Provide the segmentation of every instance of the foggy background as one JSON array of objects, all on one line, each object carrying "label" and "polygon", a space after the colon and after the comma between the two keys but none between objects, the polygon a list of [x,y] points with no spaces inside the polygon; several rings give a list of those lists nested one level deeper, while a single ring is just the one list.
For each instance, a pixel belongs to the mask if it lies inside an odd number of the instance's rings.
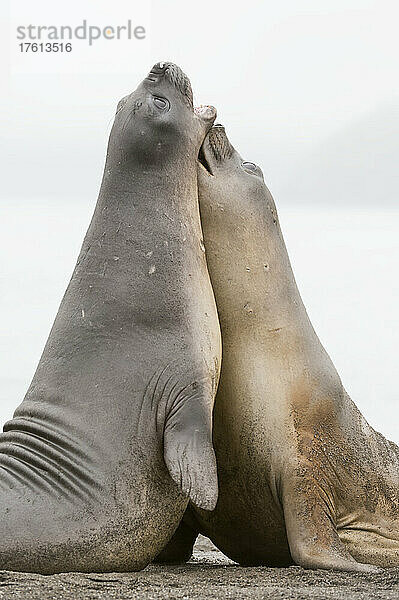
[{"label": "foggy background", "polygon": [[[194,3],[179,1],[71,0],[63,6],[48,0],[18,0],[1,4],[1,36],[3,47],[0,54],[2,126],[0,156],[0,424],[10,417],[27,389],[70,276],[95,203],[102,174],[107,140],[118,99],[133,89],[157,60],[174,60],[191,78],[196,103],[214,103],[231,139],[244,158],[260,164],[275,199],[298,284],[314,326],[335,363],[350,395],[374,427],[399,443],[398,341],[399,253],[398,166],[399,162],[398,7],[396,1],[340,0],[296,0]],[[122,25],[128,20],[147,29],[146,40],[96,40],[90,48],[86,42],[74,40],[71,54],[20,54],[15,32],[18,25],[80,25],[84,19],[95,26]]]}]

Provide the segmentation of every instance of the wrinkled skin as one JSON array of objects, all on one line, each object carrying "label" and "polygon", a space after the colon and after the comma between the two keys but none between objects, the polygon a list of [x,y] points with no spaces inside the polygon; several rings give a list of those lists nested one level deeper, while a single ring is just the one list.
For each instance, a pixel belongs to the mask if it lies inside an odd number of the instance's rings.
[{"label": "wrinkled skin", "polygon": [[31,385],[24,400],[0,437],[0,569],[53,573],[61,571],[134,571],[147,565],[173,535],[189,501],[206,509],[214,508],[217,497],[217,478],[211,431],[212,411],[220,361],[220,336],[216,310],[204,253],[198,205],[196,162],[200,146],[215,117],[215,110],[209,107],[194,112],[190,82],[177,66],[170,63],[156,65],[139,87],[119,103],[108,146],[105,170],[97,205],[77,263]]},{"label": "wrinkled skin", "polygon": [[223,359],[221,378],[214,411],[214,444],[217,457],[220,494],[216,509],[210,514],[191,506],[178,531],[158,560],[165,562],[179,562],[190,557],[193,542],[198,532],[205,534],[229,557],[244,565],[283,566],[296,563],[304,567],[364,572],[399,565],[399,448],[371,428],[348,396],[332,363],[312,327],[295,283],[272,197],[257,166],[244,161],[232,147],[222,127],[214,126],[204,143],[203,156],[212,175],[199,164],[199,188],[200,206],[209,271],[216,298],[222,331]]}]

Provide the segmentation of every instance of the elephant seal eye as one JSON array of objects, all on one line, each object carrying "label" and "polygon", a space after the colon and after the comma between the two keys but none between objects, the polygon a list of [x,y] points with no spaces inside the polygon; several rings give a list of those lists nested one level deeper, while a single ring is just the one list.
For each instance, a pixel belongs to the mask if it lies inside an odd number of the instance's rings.
[{"label": "elephant seal eye", "polygon": [[161,110],[166,110],[170,108],[170,106],[169,101],[164,98],[160,97],[154,97],[153,100],[156,107]]},{"label": "elephant seal eye", "polygon": [[257,166],[254,163],[245,161],[242,164],[243,168],[249,171],[254,172],[257,170]]}]

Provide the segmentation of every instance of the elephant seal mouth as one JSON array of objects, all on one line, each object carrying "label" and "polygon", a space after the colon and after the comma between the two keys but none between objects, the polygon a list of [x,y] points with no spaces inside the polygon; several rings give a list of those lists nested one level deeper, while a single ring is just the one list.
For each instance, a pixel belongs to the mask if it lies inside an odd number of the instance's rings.
[{"label": "elephant seal mouth", "polygon": [[199,150],[198,159],[199,163],[201,164],[208,173],[209,175],[213,175],[213,172],[211,167],[206,157],[206,154],[204,150],[204,143]]},{"label": "elephant seal mouth", "polygon": [[180,93],[188,106],[193,110],[193,94],[191,84],[189,79],[182,70],[182,69],[175,64],[170,62],[159,62],[154,65],[151,70],[146,79],[154,83],[155,83],[163,79],[174,86],[176,90]]}]

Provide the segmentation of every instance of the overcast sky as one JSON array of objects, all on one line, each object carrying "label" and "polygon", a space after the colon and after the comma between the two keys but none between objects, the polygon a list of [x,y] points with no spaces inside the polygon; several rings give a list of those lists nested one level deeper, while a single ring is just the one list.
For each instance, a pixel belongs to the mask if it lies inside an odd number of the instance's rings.
[{"label": "overcast sky", "polygon": [[[234,145],[246,159],[260,163],[276,200],[295,272],[308,311],[350,394],[372,424],[399,444],[397,377],[399,221],[398,202],[399,127],[398,42],[398,1],[344,0],[202,1],[198,3],[180,0],[69,0],[63,4],[48,0],[14,0],[10,3],[0,2],[2,50],[0,54],[2,128],[0,154],[0,424],[11,415],[27,389],[74,265],[98,193],[108,137],[118,99],[135,88],[156,60],[174,60],[191,78],[197,103],[214,103]],[[15,28],[31,24],[79,27],[84,19],[92,26],[124,26],[129,18],[134,26],[146,27],[146,40],[73,41],[73,52],[60,54],[20,53]]]},{"label": "overcast sky", "polygon": [[[155,61],[168,59],[179,63],[191,78],[197,102],[214,104],[241,154],[261,165],[278,203],[315,203],[397,204],[399,151],[398,66],[399,46],[397,30],[399,11],[397,0],[295,0],[193,3],[181,0],[139,0],[72,0],[62,4],[47,0],[14,0],[2,15],[2,40],[9,38],[9,53],[1,53],[3,131],[0,161],[3,167],[1,192],[5,197],[22,198],[47,197],[57,200],[96,198],[103,165],[107,139],[117,99],[135,87]],[[147,32],[146,40],[97,40],[90,46],[85,41],[74,41],[71,54],[24,54],[19,51],[15,27],[29,24],[78,26],[85,19],[90,25],[123,25],[130,18],[134,26],[143,25]]]}]

